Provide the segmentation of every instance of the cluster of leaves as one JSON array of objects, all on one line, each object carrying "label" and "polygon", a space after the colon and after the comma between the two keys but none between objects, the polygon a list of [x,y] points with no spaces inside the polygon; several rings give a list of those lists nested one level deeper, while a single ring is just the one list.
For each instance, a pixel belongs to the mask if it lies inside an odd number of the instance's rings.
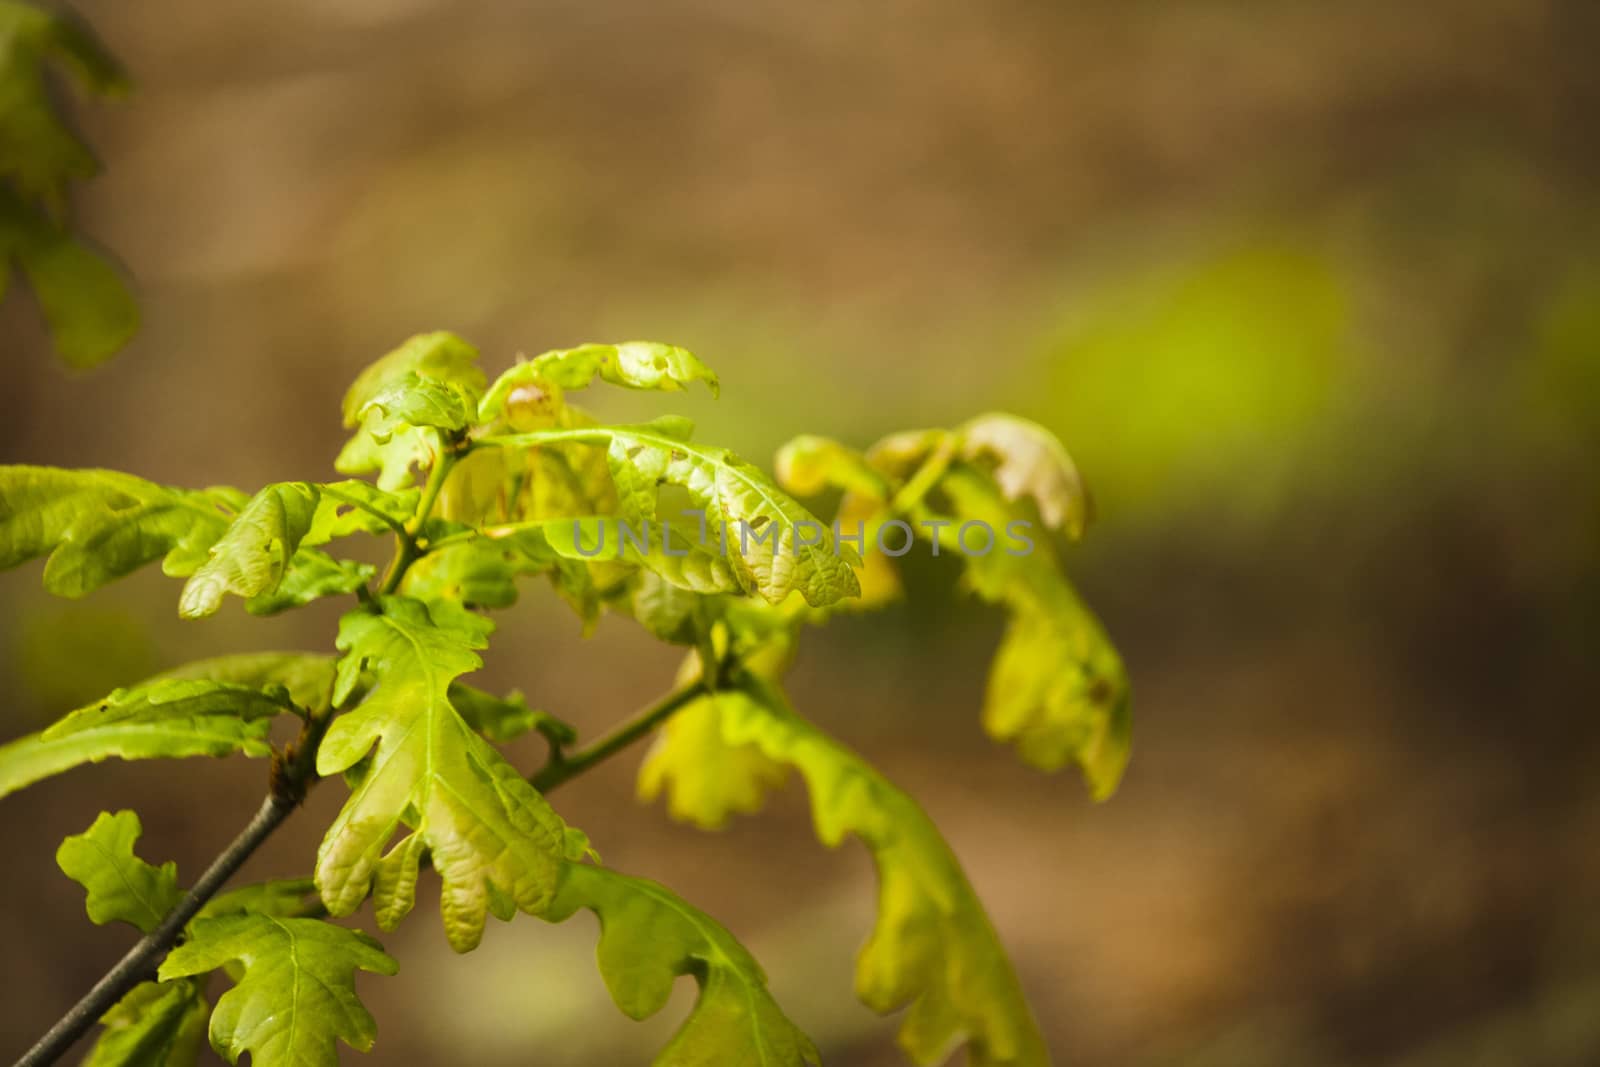
[{"label": "cluster of leaves", "polygon": [[[791,708],[780,683],[803,627],[893,598],[900,586],[875,532],[896,521],[940,539],[962,522],[1036,521],[1075,537],[1087,519],[1088,502],[1072,463],[1047,431],[1011,416],[985,416],[954,430],[895,435],[863,453],[817,437],[797,438],[779,456],[780,484],[728,450],[696,443],[688,420],[668,416],[643,425],[600,425],[567,398],[596,381],[667,392],[718,379],[688,351],[660,344],[583,345],[519,363],[489,384],[470,345],[446,333],[415,337],[364,371],[344,400],[351,437],[335,467],[373,480],[271,484],[250,497],[233,489],[177,490],[108,471],[0,467],[0,567],[43,557],[46,588],[77,597],[153,561],[184,581],[180,614],[202,618],[236,595],[252,613],[271,613],[332,595],[357,598],[339,626],[336,655],[269,653],[203,661],[111,695],[0,749],[0,795],[89,761],[199,755],[274,756],[268,732],[279,715],[297,719],[317,776],[344,776],[350,795],[322,839],[311,879],[238,889],[208,902],[159,970],[105,1016],[94,1064],[191,1063],[208,1016],[211,1045],[234,1062],[246,1052],[257,1067],[334,1063],[336,1041],[367,1049],[375,1028],[354,994],[354,972],[393,973],[396,965],[370,937],[335,923],[371,900],[377,927],[390,931],[412,910],[423,865],[438,872],[444,932],[458,952],[478,946],[490,915],[505,921],[519,911],[556,923],[585,908],[600,916],[599,968],[619,1008],[636,1019],[661,1010],[678,975],[693,975],[701,994],[657,1064],[817,1063],[817,1050],[770,997],[761,968],[725,929],[663,887],[601,866],[585,833],[567,825],[534,782],[558,782],[603,755],[570,754],[571,730],[514,697],[501,698],[466,685],[495,626],[486,612],[513,604],[523,579],[541,577],[586,620],[617,611],[687,653],[638,783],[644,799],[666,792],[670,814],[710,828],[757,809],[793,768],[809,786],[818,837],[830,847],[853,835],[869,848],[880,875],[878,918],[856,970],[859,998],[881,1013],[908,1006],[900,1041],[914,1062],[931,1065],[965,1041],[973,1065],[1043,1065],[1050,1058],[1004,950],[952,851],[914,800]],[[1012,613],[983,716],[987,729],[1041,768],[1079,764],[1097,798],[1112,791],[1128,754],[1127,683],[1117,655],[1044,544],[1028,555],[964,555],[970,587]],[[121,811],[62,845],[60,866],[87,889],[90,918],[153,929],[180,897],[176,871],[134,857],[138,817]],[[746,545],[666,521],[673,498],[727,525],[815,528],[815,540]],[[551,742],[550,763],[530,778],[506,760],[497,745],[536,728]],[[346,537],[392,534],[396,552],[384,573],[332,554]],[[793,498],[839,488],[840,530],[830,530]],[[648,544],[599,537],[606,524],[650,520],[669,532]],[[210,1009],[203,977],[223,968],[235,985]],[[860,555],[835,534],[861,522]]]},{"label": "cluster of leaves", "polygon": [[66,70],[83,90],[105,96],[121,95],[128,87],[125,73],[85,23],[68,11],[27,0],[0,0],[0,299],[4,294],[14,264],[33,291],[61,359],[80,369],[100,364],[124,345],[138,328],[138,310],[115,264],[75,233],[69,224],[68,190],[71,183],[94,176],[100,163],[51,101],[50,66]]}]

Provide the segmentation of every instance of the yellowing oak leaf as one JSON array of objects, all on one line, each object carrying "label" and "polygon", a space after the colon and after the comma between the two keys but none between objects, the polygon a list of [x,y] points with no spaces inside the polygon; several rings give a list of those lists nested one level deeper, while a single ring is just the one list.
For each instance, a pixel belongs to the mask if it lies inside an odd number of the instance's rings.
[{"label": "yellowing oak leaf", "polygon": [[725,928],[656,882],[625,876],[602,867],[573,863],[567,865],[549,915],[551,921],[562,922],[580,908],[592,910],[600,920],[601,934],[597,957],[601,973],[619,1009],[637,1021],[653,1015],[666,1005],[677,977],[692,974],[701,990],[688,1017],[653,1063],[654,1067],[727,1067],[800,1067],[821,1064],[815,1045],[782,1011],[769,992],[761,966]]},{"label": "yellowing oak leaf", "polygon": [[704,722],[684,740],[654,751],[645,770],[651,788],[670,787],[673,807],[711,825],[730,812],[757,804],[764,785],[743,765],[750,748],[774,763],[795,767],[808,783],[818,837],[832,847],[849,835],[860,837],[872,853],[879,877],[878,923],[858,959],[856,989],[862,1000],[879,1013],[910,1005],[899,1040],[914,1061],[925,1066],[942,1062],[956,1043],[967,1042],[972,1067],[1043,1067],[1050,1059],[1015,974],[980,903],[950,849],[918,805],[854,754],[793,713],[774,684],[747,675],[745,689],[718,691],[699,712],[720,727],[720,747]]},{"label": "yellowing oak leaf", "polygon": [[[1046,771],[1077,763],[1093,797],[1103,801],[1113,795],[1128,762],[1131,743],[1130,685],[1122,659],[1100,623],[1062,573],[1050,547],[1041,541],[1030,552],[1014,555],[998,550],[984,556],[964,556],[969,584],[982,597],[1006,605],[1011,617],[991,669],[983,717],[985,728],[997,740],[1014,743],[1025,761]],[[984,521],[999,528],[1014,515],[991,478],[960,464],[945,474],[940,484],[958,519]]]},{"label": "yellowing oak leaf", "polygon": [[993,476],[1006,500],[1014,502],[1025,497],[1033,499],[1047,527],[1062,530],[1070,537],[1078,538],[1092,515],[1091,499],[1075,464],[1057,438],[1037,423],[1012,415],[996,413],[973,418],[955,432],[964,459],[991,462]]},{"label": "yellowing oak leaf", "polygon": [[[566,827],[546,802],[454,708],[449,695],[451,681],[481,665],[475,650],[483,648],[493,624],[453,603],[386,597],[379,612],[360,610],[344,616],[337,645],[343,652],[334,702],[341,705],[368,672],[375,683],[360,704],[334,721],[318,750],[317,771],[325,777],[347,770],[372,753],[343,809],[328,830],[318,854],[315,881],[332,915],[348,915],[373,891],[379,925],[389,930],[412,908],[420,857],[427,850],[442,881],[441,906],[447,937],[456,951],[468,951],[480,941],[488,914],[508,920],[517,908],[537,915],[549,906],[564,854]],[[399,843],[385,851],[396,832],[403,835]]]},{"label": "yellowing oak leaf", "polygon": [[788,766],[769,757],[757,745],[730,745],[723,735],[723,715],[715,698],[702,697],[679,711],[662,727],[640,767],[637,789],[640,800],[653,801],[664,792],[671,817],[709,829],[721,829],[733,815],[759,813],[769,792],[782,786],[788,778]]}]

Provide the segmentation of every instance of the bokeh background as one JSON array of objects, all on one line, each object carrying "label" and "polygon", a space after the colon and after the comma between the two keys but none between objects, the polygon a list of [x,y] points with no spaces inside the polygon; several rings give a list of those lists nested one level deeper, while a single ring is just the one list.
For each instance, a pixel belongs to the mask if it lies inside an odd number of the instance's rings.
[{"label": "bokeh background", "polygon": [[[332,473],[341,390],[360,367],[415,331],[452,328],[481,346],[488,366],[579,341],[648,337],[690,346],[724,375],[724,398],[671,398],[710,438],[760,458],[801,430],[864,443],[883,432],[1010,408],[1055,428],[1090,478],[1101,516],[1068,564],[1127,656],[1135,686],[1135,756],[1119,795],[1096,807],[1070,775],[1040,776],[982,738],[976,717],[999,616],[958,596],[952,572],[922,565],[901,607],[810,635],[792,682],[798,706],[902,782],[936,816],[989,906],[1062,1064],[1155,1067],[1569,1065],[1600,1063],[1600,655],[1600,142],[1600,9],[1589,0],[1285,3],[642,2],[85,0],[81,8],[134,73],[134,96],[77,112],[109,168],[80,198],[83,223],[129,265],[147,320],[135,344],[104,370],[73,377],[53,363],[28,304],[1,306],[3,460],[117,467],[176,484],[256,484]],[[706,836],[632,801],[633,753],[555,797],[616,867],[664,880],[726,921],[764,961],[780,999],[837,1065],[894,1064],[893,1028],[851,998],[853,954],[871,924],[873,873],[863,850],[816,845],[797,783],[763,816]],[[137,807],[147,827],[141,851],[193,875],[249,815],[263,790],[259,763],[199,761],[86,768],[4,801],[0,1056],[19,1052],[128,946],[124,931],[90,927],[52,852],[103,808]],[[416,916],[387,940],[403,972],[361,986],[382,1027],[375,1064],[643,1064],[682,1015],[691,983],[656,1021],[634,1025],[612,1009],[592,964],[593,922],[494,924],[478,954],[452,957],[425,888]],[[76,604],[49,600],[34,567],[0,577],[0,678],[7,738],[145,673],[197,656],[260,647],[328,647],[336,606],[258,623],[233,607],[205,625],[178,622],[175,584],[151,572]],[[589,639],[553,596],[533,594],[509,614],[481,679],[597,731],[668,686],[676,657],[614,620]],[[344,790],[331,784],[255,858],[252,876],[301,874]],[[651,414],[658,399],[604,397],[606,414]]]}]

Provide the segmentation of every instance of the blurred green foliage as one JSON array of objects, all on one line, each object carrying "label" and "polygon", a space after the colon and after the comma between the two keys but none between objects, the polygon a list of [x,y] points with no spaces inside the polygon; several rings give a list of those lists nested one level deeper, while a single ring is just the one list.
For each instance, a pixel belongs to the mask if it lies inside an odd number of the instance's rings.
[{"label": "blurred green foliage", "polygon": [[[1312,427],[1326,418],[1346,380],[1350,348],[1350,297],[1345,284],[1322,254],[1286,238],[1244,242],[1186,264],[1164,265],[1114,281],[1088,298],[1047,348],[1048,423],[1058,429],[1084,468],[1095,472],[1093,487],[1104,512],[1154,516],[1206,494],[1211,505],[1226,508],[1266,502],[1276,484],[1269,475],[1278,459],[1304,444]],[[1218,500],[1214,491],[1221,480],[1228,484],[1228,495]]]}]

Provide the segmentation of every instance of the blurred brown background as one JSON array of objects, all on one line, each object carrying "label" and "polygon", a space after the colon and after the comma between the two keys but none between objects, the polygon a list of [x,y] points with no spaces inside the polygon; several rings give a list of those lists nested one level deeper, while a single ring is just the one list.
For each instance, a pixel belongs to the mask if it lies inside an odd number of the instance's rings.
[{"label": "blurred brown background", "polygon": [[[760,458],[801,430],[864,443],[883,431],[1007,407],[1056,428],[1092,481],[1102,518],[1069,563],[1127,657],[1136,687],[1135,757],[1119,795],[1097,808],[1070,776],[1038,776],[981,738],[976,715],[999,617],[956,600],[949,571],[919,567],[907,605],[812,635],[793,681],[798,706],[871,757],[929,807],[984,895],[1063,1065],[1571,1065],[1600,1063],[1600,779],[1596,779],[1600,555],[1600,269],[1598,9],[1590,0],[1324,4],[564,2],[98,0],[80,5],[137,79],[128,102],[78,110],[109,168],[80,201],[86,226],[129,265],[148,321],[129,351],[86,378],[58,370],[25,303],[0,307],[7,387],[0,397],[3,460],[120,467],[173,484],[242,484],[330,474],[342,388],[360,367],[415,331],[449,328],[480,344],[491,372],[522,351],[641,336],[690,346],[724,375],[724,399],[671,398],[711,438]],[[893,1023],[859,1009],[850,993],[853,953],[871,923],[872,870],[862,849],[816,846],[797,785],[765,816],[704,836],[631,801],[632,754],[555,796],[614,866],[665,881],[728,923],[764,961],[780,999],[836,1065],[891,1064]],[[192,876],[253,810],[264,784],[259,763],[194,761],[87,768],[6,800],[0,823],[8,876],[0,919],[0,1056],[22,1050],[128,945],[124,931],[92,928],[52,852],[103,808],[137,807],[147,827],[141,851]],[[478,954],[451,956],[428,898],[388,943],[403,973],[361,986],[381,1025],[371,1064],[644,1064],[692,994],[642,1026],[613,1011],[592,965],[593,923],[494,925]],[[79,604],[48,600],[35,567],[0,577],[0,667],[7,738],[151,670],[200,655],[259,647],[329,647],[336,606],[258,623],[234,608],[208,624],[179,624],[174,583],[146,573]],[[613,621],[587,641],[554,597],[534,592],[507,615],[483,677],[595,732],[668,686],[675,657]],[[344,790],[330,783],[248,868],[254,876],[301,874]],[[661,411],[657,398],[605,397],[606,414]]]}]

